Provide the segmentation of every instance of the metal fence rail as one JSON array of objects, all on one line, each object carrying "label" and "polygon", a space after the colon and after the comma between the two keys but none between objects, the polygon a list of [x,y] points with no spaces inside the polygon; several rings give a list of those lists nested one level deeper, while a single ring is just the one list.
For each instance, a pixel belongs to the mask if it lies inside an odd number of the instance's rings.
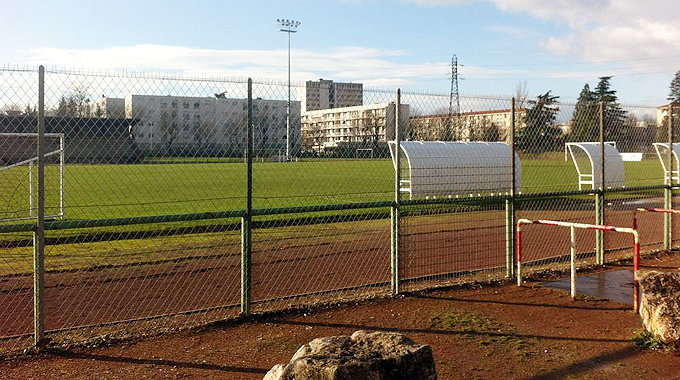
[{"label": "metal fence rail", "polygon": [[[664,172],[662,162],[676,172],[678,167],[669,149],[656,152],[652,143],[672,143],[679,110],[600,103],[562,103],[547,94],[532,100],[464,95],[453,109],[448,95],[368,89],[359,84],[339,84],[329,81],[294,84],[290,103],[288,83],[216,78],[39,69],[0,69],[0,105],[18,108],[0,115],[0,340],[0,352],[7,353],[38,344],[47,336],[63,344],[172,330],[251,313],[360,299],[465,282],[501,279],[514,276],[515,221],[522,218],[632,227],[632,212],[639,207],[673,207],[678,184]],[[531,238],[523,250],[523,274],[569,269],[568,230]],[[598,265],[632,256],[632,246],[620,238],[588,230],[576,231],[578,265]],[[666,218],[640,215],[642,251],[673,248],[680,227],[669,214]],[[449,155],[430,153],[428,167],[420,167],[398,147],[405,141],[419,141],[431,148],[443,141],[456,141]],[[425,193],[404,190],[418,181],[436,185]],[[55,151],[53,134],[63,136],[60,154],[48,154]],[[485,147],[506,143],[502,158]],[[579,173],[591,176],[592,185],[579,184]],[[578,147],[591,142],[592,151]],[[499,176],[492,187],[487,178]]]}]

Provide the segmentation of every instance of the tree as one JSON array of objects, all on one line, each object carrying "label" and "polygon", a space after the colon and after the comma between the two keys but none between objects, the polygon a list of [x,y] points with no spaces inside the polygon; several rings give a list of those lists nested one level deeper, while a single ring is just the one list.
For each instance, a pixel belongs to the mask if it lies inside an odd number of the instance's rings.
[{"label": "tree", "polygon": [[168,110],[164,110],[160,117],[159,126],[159,131],[161,135],[161,141],[167,154],[169,152],[173,142],[176,137],[177,137],[179,130],[176,118],[177,118],[177,111],[172,109],[172,112],[168,112]]},{"label": "tree", "polygon": [[517,83],[515,94],[515,109],[519,109],[523,108],[528,97],[528,86],[526,80],[523,80]]},{"label": "tree", "polygon": [[302,146],[306,152],[313,153],[311,154],[321,153],[323,147],[324,133],[323,125],[320,123],[312,123],[303,130],[302,137]]},{"label": "tree", "polygon": [[675,73],[674,79],[671,81],[670,86],[670,91],[669,95],[667,99],[674,103],[676,102],[680,102],[680,70]]},{"label": "tree", "polygon": [[[601,77],[593,94],[597,102],[604,102],[604,129],[605,139],[617,141],[621,139],[622,128],[626,118],[626,113],[620,106],[617,101],[616,91],[612,90],[609,82],[612,76],[604,76],[606,77]],[[599,128],[597,136],[599,137]]]},{"label": "tree", "polygon": [[589,85],[586,82],[579,96],[572,118],[572,125],[570,137],[570,141],[595,141],[599,135],[599,115],[598,110],[599,104],[596,102],[594,93],[590,89]]},{"label": "tree", "polygon": [[502,141],[504,137],[500,129],[496,123],[492,122],[484,128],[482,137],[482,141],[493,142]]},{"label": "tree", "polygon": [[0,109],[0,113],[10,116],[16,116],[21,114],[22,112],[21,108],[18,104],[14,103],[8,103],[10,104],[6,104]]},{"label": "tree", "polygon": [[31,107],[29,102],[23,112],[23,114],[26,116],[33,117],[37,117],[37,107],[35,106]]},{"label": "tree", "polygon": [[612,76],[599,77],[599,81],[594,91],[590,91],[589,85],[585,84],[580,94],[572,120],[572,130],[570,138],[571,141],[599,141],[600,115],[600,104],[604,102],[604,118],[603,122],[605,139],[609,140],[618,141],[624,138],[625,133],[624,128],[627,112],[622,109],[617,101],[616,91],[611,89],[610,81]]},{"label": "tree", "polygon": [[537,154],[554,150],[559,146],[560,142],[561,130],[555,126],[556,115],[558,110],[556,104],[559,97],[551,95],[551,89],[544,94],[538,96],[537,100],[533,100],[526,102],[533,107],[526,111],[525,127],[519,131],[516,137],[518,149],[530,154]]},{"label": "tree", "polygon": [[197,146],[196,153],[204,155],[211,152],[207,152],[206,146],[211,137],[213,130],[212,125],[208,121],[198,122],[200,121],[195,121],[192,127],[192,132],[194,140]]},{"label": "tree", "polygon": [[89,99],[86,88],[80,87],[76,87],[71,92],[60,97],[57,107],[53,112],[54,115],[58,117],[89,117],[89,104],[88,106]]}]

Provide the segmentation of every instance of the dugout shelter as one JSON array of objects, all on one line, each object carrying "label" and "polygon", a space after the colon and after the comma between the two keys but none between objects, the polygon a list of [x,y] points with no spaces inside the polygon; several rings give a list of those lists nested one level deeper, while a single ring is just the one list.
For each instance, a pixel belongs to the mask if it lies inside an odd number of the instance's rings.
[{"label": "dugout shelter", "polygon": [[[400,191],[409,194],[410,198],[446,196],[484,195],[503,194],[510,191],[512,177],[511,148],[508,144],[497,142],[404,141],[399,144],[402,156],[401,162],[402,178],[400,184]],[[515,152],[515,191],[519,192],[521,188],[521,164],[518,156]],[[396,141],[390,141],[389,145],[394,167],[398,170],[396,163]]]}]

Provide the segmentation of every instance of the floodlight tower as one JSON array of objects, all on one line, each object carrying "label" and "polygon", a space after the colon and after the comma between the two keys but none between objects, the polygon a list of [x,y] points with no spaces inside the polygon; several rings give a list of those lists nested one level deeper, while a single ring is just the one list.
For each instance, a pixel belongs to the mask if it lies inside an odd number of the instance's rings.
[{"label": "floodlight tower", "polygon": [[287,104],[286,133],[286,161],[290,161],[290,122],[291,90],[290,67],[290,33],[297,33],[297,27],[302,23],[294,20],[281,19],[277,19],[277,23],[280,25],[279,31],[288,33],[288,100]]}]

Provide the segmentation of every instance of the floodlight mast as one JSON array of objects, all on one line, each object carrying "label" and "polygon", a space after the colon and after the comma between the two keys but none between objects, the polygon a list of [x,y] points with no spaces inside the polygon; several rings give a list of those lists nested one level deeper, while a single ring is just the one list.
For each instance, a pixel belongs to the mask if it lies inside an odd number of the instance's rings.
[{"label": "floodlight mast", "polygon": [[279,31],[288,33],[288,98],[287,107],[286,130],[286,161],[290,161],[290,118],[291,94],[290,59],[290,33],[297,33],[297,27],[302,23],[294,20],[280,19],[276,19],[280,26]]}]

